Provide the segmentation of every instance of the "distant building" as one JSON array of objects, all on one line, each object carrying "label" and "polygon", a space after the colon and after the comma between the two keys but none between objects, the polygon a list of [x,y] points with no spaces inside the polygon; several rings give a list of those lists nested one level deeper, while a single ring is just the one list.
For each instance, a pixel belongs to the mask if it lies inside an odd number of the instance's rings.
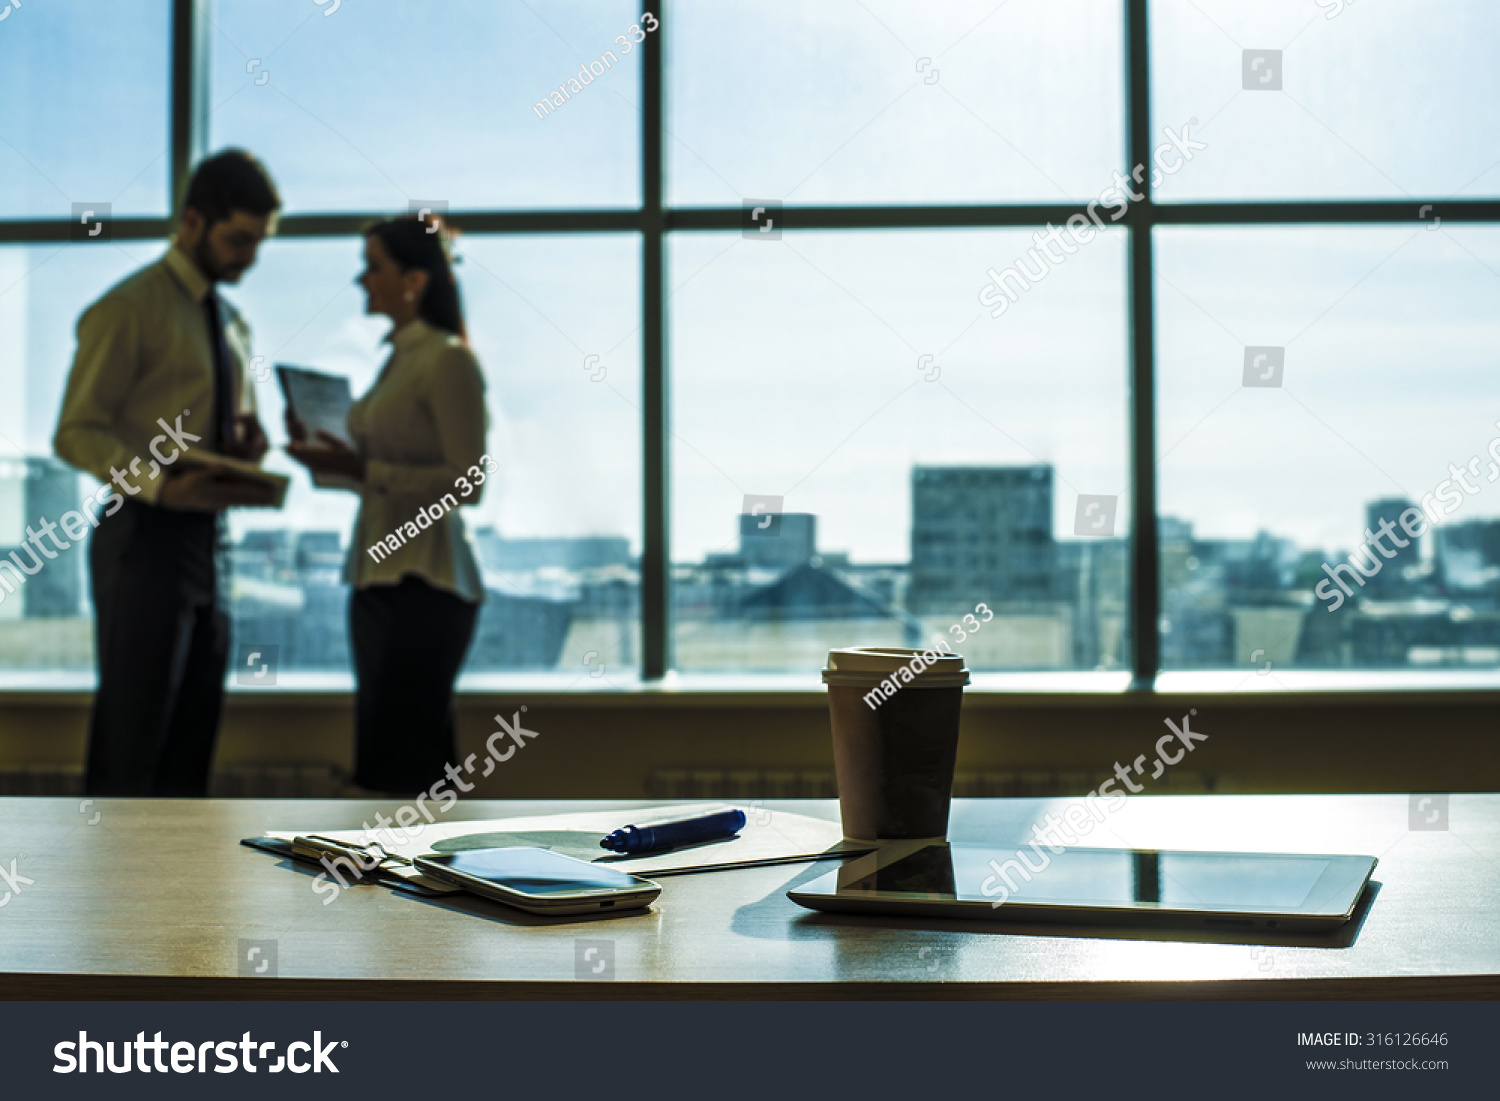
[{"label": "distant building", "polygon": [[703,565],[711,570],[740,569],[785,570],[809,563],[816,555],[816,515],[808,513],[752,514],[742,513],[737,516],[738,546],[735,551],[712,553],[705,556]]},{"label": "distant building", "polygon": [[343,548],[340,534],[335,531],[297,531],[279,528],[249,530],[231,550],[233,568],[229,588],[234,643],[277,648],[282,670],[342,671],[350,668],[347,621],[349,588],[342,583]]},{"label": "distant building", "polygon": [[805,563],[788,570],[773,582],[744,592],[739,604],[739,615],[748,620],[829,620],[886,619],[892,617],[892,608],[876,595],[862,590],[823,567]]},{"label": "distant building", "polygon": [[475,529],[473,539],[484,566],[498,572],[534,570],[551,567],[573,570],[629,565],[630,559],[629,541],[621,536],[544,537],[506,538],[489,526]]},{"label": "distant building", "polygon": [[1291,586],[1299,554],[1292,541],[1275,537],[1263,531],[1251,539],[1227,540],[1193,540],[1193,553],[1200,563],[1218,572],[1221,586],[1230,602],[1237,605],[1278,604]]},{"label": "distant building", "polygon": [[1122,538],[1091,538],[1058,543],[1058,595],[1071,609],[1073,654],[1071,664],[1082,669],[1106,669],[1120,667],[1124,659],[1122,644],[1127,618],[1129,542]]},{"label": "distant building", "polygon": [[292,558],[295,569],[302,574],[331,571],[341,573],[344,560],[344,554],[340,534],[336,531],[306,531],[296,533],[292,543]]},{"label": "distant building", "polygon": [[[29,456],[25,458],[0,462],[0,557],[7,558],[16,551],[29,567],[33,560],[30,552],[20,549],[27,540],[26,528],[41,533],[44,520],[56,525],[68,511],[83,511],[83,499],[79,491],[79,476],[73,468],[51,457]],[[84,615],[83,582],[88,536],[63,550],[54,546],[52,537],[41,535],[42,568],[29,576],[17,593],[19,609],[7,609],[11,617],[18,615],[27,619],[75,618]],[[63,529],[53,528],[57,540],[71,542]]]},{"label": "distant building", "polygon": [[576,602],[531,595],[515,595],[490,589],[486,593],[465,667],[467,671],[479,672],[504,669],[554,669],[558,667],[576,606]]},{"label": "distant building", "polygon": [[286,576],[295,569],[295,552],[292,540],[293,533],[283,528],[257,528],[244,533],[232,552],[235,575],[267,580]]},{"label": "distant building", "polygon": [[1488,591],[1492,594],[1500,587],[1500,520],[1482,519],[1449,524],[1436,530],[1435,556],[1438,575],[1443,591],[1452,594],[1471,594]]},{"label": "distant building", "polygon": [[[580,644],[585,651],[590,644],[608,646],[608,665],[634,661],[634,629],[639,617],[639,586],[627,537],[597,536],[507,538],[488,525],[472,533],[486,577],[486,595],[465,667],[470,673],[516,669],[556,669],[565,660],[564,646],[575,627],[588,642]],[[568,653],[566,661],[575,663],[581,655]],[[597,641],[607,635],[612,639],[607,644]]]},{"label": "distant building", "polygon": [[[1366,588],[1367,595],[1379,599],[1397,598],[1411,594],[1412,584],[1404,574],[1405,567],[1420,565],[1421,559],[1421,539],[1411,539],[1399,525],[1400,516],[1408,509],[1421,510],[1410,500],[1403,498],[1383,498],[1368,502],[1366,506],[1366,532],[1378,537],[1381,545],[1395,554],[1387,560],[1378,548],[1372,546],[1370,553],[1383,563],[1381,570],[1367,581]],[[1381,533],[1382,520],[1389,524],[1393,533],[1390,537]],[[1397,539],[1408,543],[1405,547],[1398,546]],[[1369,539],[1362,532],[1361,539]]]},{"label": "distant building", "polygon": [[1233,667],[1245,664],[1249,654],[1275,655],[1273,660],[1288,660],[1296,650],[1300,626],[1304,618],[1303,595],[1295,587],[1300,554],[1291,542],[1262,531],[1250,539],[1203,539],[1195,536],[1190,522],[1164,515],[1158,522],[1162,586],[1160,632],[1160,660],[1165,668]]},{"label": "distant building", "polygon": [[753,567],[787,569],[805,564],[816,555],[816,515],[808,513],[784,513],[774,516],[767,514],[756,515],[741,513],[738,518],[739,553],[744,565]]},{"label": "distant building", "polygon": [[1052,533],[1053,471],[1050,465],[1004,467],[914,467],[912,477],[911,581],[908,596],[909,609],[918,614],[944,614],[979,602],[1017,604],[1044,602],[1054,598],[1058,554]]},{"label": "distant building", "polygon": [[1351,664],[1356,667],[1492,667],[1500,663],[1500,613],[1453,605],[1443,600],[1417,598],[1406,601],[1362,604],[1358,615],[1350,620]]}]

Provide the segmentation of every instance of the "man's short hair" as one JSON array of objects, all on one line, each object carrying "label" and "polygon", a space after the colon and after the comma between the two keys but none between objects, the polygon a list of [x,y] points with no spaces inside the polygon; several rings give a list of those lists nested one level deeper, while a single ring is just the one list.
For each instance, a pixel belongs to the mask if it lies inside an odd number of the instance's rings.
[{"label": "man's short hair", "polygon": [[200,162],[189,181],[183,205],[200,213],[208,227],[231,217],[235,211],[243,211],[258,217],[270,215],[281,207],[281,199],[269,174],[261,163],[249,153],[238,149],[228,149]]}]

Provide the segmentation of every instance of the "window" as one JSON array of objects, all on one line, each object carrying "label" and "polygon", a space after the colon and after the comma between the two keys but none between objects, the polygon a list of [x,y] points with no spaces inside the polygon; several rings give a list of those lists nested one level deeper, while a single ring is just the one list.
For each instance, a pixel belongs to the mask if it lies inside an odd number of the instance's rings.
[{"label": "window", "polygon": [[[649,12],[620,3],[497,4],[478,0],[149,0],[99,9],[25,3],[0,22],[0,193],[0,550],[16,547],[29,519],[67,510],[87,486],[49,455],[77,314],[114,281],[160,254],[187,170],[202,153],[234,143],[263,156],[287,200],[279,231],[233,297],[251,322],[263,360],[342,370],[361,391],[383,361],[382,325],[360,313],[358,231],[371,217],[436,205],[460,231],[458,276],[489,390],[490,447],[502,470],[469,520],[489,592],[468,673],[551,672],[579,686],[668,673],[811,673],[832,645],[952,641],[976,672],[1126,670],[1143,685],[1165,670],[1500,669],[1500,452],[1500,410],[1493,369],[1500,267],[1500,103],[1493,64],[1500,33],[1484,0],[1455,1],[1441,18],[1353,0],[1114,0],[826,3],[675,0]],[[233,516],[231,606],[239,639],[279,645],[290,682],[347,670],[342,584],[354,499],[314,489],[280,456],[295,480],[286,510]],[[86,682],[93,669],[85,567],[79,551],[22,592],[0,594],[0,675]],[[281,399],[268,371],[257,388],[265,423],[280,437]]]},{"label": "window", "polygon": [[1494,153],[1500,137],[1500,81],[1493,64],[1500,36],[1493,6],[1481,0],[1456,0],[1436,9],[1335,0],[1256,0],[1159,0],[1150,5],[1153,113],[1160,122],[1173,125],[1193,117],[1208,146],[1187,170],[1164,179],[1160,200],[1348,198],[1455,199],[1495,196],[1500,190],[1500,168]]},{"label": "window", "polygon": [[[1119,495],[1128,491],[1123,233],[1113,230],[1079,247],[1061,268],[996,319],[975,299],[975,273],[1006,267],[1033,247],[1030,231],[1008,229],[787,233],[775,242],[724,234],[674,234],[672,254],[673,473],[675,641],[678,667],[685,671],[814,669],[830,647],[851,644],[926,645],[936,636],[957,644],[975,669],[1123,669],[1124,525],[1102,538],[1074,533],[1079,494]],[[979,631],[964,631],[961,618],[982,603],[992,616]],[[768,498],[779,516],[746,516],[760,497]]]},{"label": "window", "polygon": [[[211,99],[208,127],[211,149],[236,144],[255,150],[274,169],[289,212],[403,210],[410,200],[440,200],[457,210],[638,206],[640,49],[626,53],[612,40],[636,20],[636,9],[619,1],[496,5],[492,0],[362,0],[319,11],[310,0],[215,0],[208,37]],[[588,83],[574,95],[566,83],[582,71]],[[598,78],[583,68],[606,54]],[[564,84],[555,103],[547,96]]]},{"label": "window", "polygon": [[[1115,0],[1069,0],[1047,3],[802,3],[797,0],[723,0],[674,5],[668,60],[668,191],[674,205],[733,205],[756,197],[794,204],[1046,201],[1092,197],[1108,179],[1121,150],[1121,25]],[[1043,101],[1047,110],[1017,109]]]},{"label": "window", "polygon": [[0,217],[55,219],[108,204],[113,215],[164,215],[168,210],[170,5],[167,0],[142,0],[138,3],[90,6],[86,12],[77,5],[43,4],[22,7],[3,5],[10,13],[0,25],[0,102],[6,106],[0,122]]},{"label": "window", "polygon": [[[161,242],[127,240],[114,246],[74,243],[0,247],[0,407],[0,557],[9,562],[24,541],[26,528],[44,517],[56,523],[82,503],[82,478],[51,454],[51,438],[72,353],[74,324],[84,308],[115,282],[162,252]],[[9,568],[0,577],[0,671],[36,677],[51,673],[84,674],[93,670],[93,637],[86,590],[85,547],[73,542],[20,585]]]},{"label": "window", "polygon": [[1500,468],[1488,445],[1500,438],[1492,352],[1500,341],[1500,314],[1494,306],[1500,239],[1496,228],[1407,226],[1169,229],[1158,230],[1162,652],[1165,667],[1471,667],[1500,665],[1500,616],[1492,609],[1500,573],[1500,493],[1490,487]]},{"label": "window", "polygon": [[[464,509],[464,520],[486,573],[487,594],[466,668],[471,674],[523,669],[587,672],[629,668],[638,658],[638,582],[633,562],[640,552],[639,354],[631,339],[639,314],[639,246],[631,236],[502,237],[459,234],[456,271],[477,357],[485,371],[490,418],[489,451],[499,465],[478,506]],[[278,649],[280,666],[293,672],[347,670],[346,589],[339,576],[357,502],[353,495],[316,490],[299,465],[274,450],[265,464],[293,478],[285,509],[275,513],[241,510],[231,513],[236,579],[232,607],[238,638]],[[357,238],[270,240],[255,271],[231,294],[248,318],[265,320],[255,328],[256,345],[269,364],[314,365],[348,375],[356,394],[367,389],[389,350],[380,342],[388,323],[362,316],[362,293],[351,283],[362,262]],[[256,388],[263,421],[280,426],[285,411],[281,391],[268,370]]]}]

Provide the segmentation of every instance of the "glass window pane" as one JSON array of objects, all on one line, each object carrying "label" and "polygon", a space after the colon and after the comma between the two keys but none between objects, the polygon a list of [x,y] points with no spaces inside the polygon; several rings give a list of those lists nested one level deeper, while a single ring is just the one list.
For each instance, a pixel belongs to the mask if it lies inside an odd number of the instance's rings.
[{"label": "glass window pane", "polygon": [[[779,241],[747,241],[737,234],[679,234],[671,240],[672,496],[676,662],[681,670],[806,671],[819,668],[829,647],[947,640],[976,669],[1120,668],[1125,662],[1125,567],[1128,506],[1123,234],[1109,229],[1074,254],[994,316],[980,301],[991,266],[1004,270],[1033,247],[1029,230],[788,233]],[[995,615],[976,632],[961,625],[980,603]]]},{"label": "glass window pane", "polygon": [[0,24],[0,166],[0,218],[72,217],[74,202],[95,209],[106,202],[113,215],[163,215],[168,206],[170,33],[168,0],[141,0],[127,4],[0,3],[9,13]]},{"label": "glass window pane", "polygon": [[[490,416],[489,452],[500,465],[479,504],[465,510],[465,521],[485,570],[487,597],[467,666],[470,673],[525,668],[617,675],[638,663],[638,558],[640,542],[639,242],[635,236],[497,237],[462,235],[457,244],[459,278],[472,345],[486,373]],[[262,250],[260,263],[231,294],[253,327],[256,348],[268,369],[258,391],[264,423],[278,446],[265,465],[292,475],[293,483],[284,512],[232,512],[235,559],[234,617],[239,639],[280,646],[283,669],[347,671],[346,591],[338,576],[357,504],[351,494],[312,488],[303,471],[280,452],[284,403],[270,366],[281,362],[348,374],[356,395],[368,389],[388,350],[380,341],[390,323],[363,315],[364,292],[351,282],[361,264],[358,240],[272,240]]]},{"label": "glass window pane", "polygon": [[[59,524],[67,512],[79,509],[98,484],[54,458],[51,443],[67,373],[74,355],[76,320],[86,306],[131,270],[162,254],[161,243],[132,241],[107,244],[0,248],[0,393],[6,396],[0,403],[0,557],[7,559],[23,545],[27,526],[39,527],[43,518]],[[93,665],[92,618],[86,595],[86,542],[71,541],[59,530],[62,543],[43,567],[18,586],[10,569],[0,575],[0,674],[88,673]],[[22,551],[23,565],[32,565]]]},{"label": "glass window pane", "polygon": [[[485,567],[487,599],[468,665],[470,672],[544,668],[602,677],[631,676],[638,661],[640,494],[639,239],[625,237],[461,237],[459,274],[473,343],[489,381],[491,455],[502,465],[484,499],[465,519]],[[379,340],[389,323],[362,315],[363,293],[351,283],[360,261],[357,241],[272,239],[242,284],[226,291],[247,316],[264,373],[257,390],[263,420],[276,445],[265,464],[294,478],[284,512],[231,512],[231,606],[238,640],[280,645],[282,671],[347,671],[346,600],[339,573],[355,509],[352,495],[315,489],[281,451],[283,403],[269,366],[283,362],[348,373],[357,394],[368,388],[387,351]],[[51,457],[51,436],[74,347],[73,326],[84,307],[119,279],[161,255],[161,244],[127,242],[108,247],[78,245],[0,249],[0,384],[10,399],[0,405],[0,555],[20,546],[26,524],[77,508],[94,484]],[[13,594],[0,587],[0,672],[92,674],[92,621],[86,595],[86,547],[74,545]]]},{"label": "glass window pane", "polygon": [[736,206],[744,199],[769,199],[794,203],[945,203],[1092,197],[1109,184],[1123,157],[1121,5],[1110,0],[968,0],[937,5],[919,0],[857,4],[809,4],[791,0],[691,0],[671,7],[667,78],[669,193],[674,204]]},{"label": "glass window pane", "polygon": [[[639,47],[627,53],[613,40],[638,21],[639,10],[618,0],[502,6],[486,0],[366,0],[315,6],[304,0],[215,0],[211,41],[211,146],[243,145],[262,156],[284,194],[287,211],[404,209],[409,200],[440,200],[456,209],[634,205],[639,202]],[[569,83],[585,65],[596,63],[603,75],[586,72],[575,93]]]},{"label": "glass window pane", "polygon": [[1170,668],[1226,666],[1274,677],[1276,668],[1500,666],[1500,489],[1500,382],[1493,367],[1500,323],[1494,304],[1500,273],[1500,228],[1444,226],[1436,232],[1399,227],[1158,230],[1160,488],[1163,666]]},{"label": "glass window pane", "polygon": [[1207,145],[1184,170],[1163,178],[1159,199],[1482,197],[1500,193],[1500,73],[1493,61],[1500,46],[1500,26],[1491,0],[1453,0],[1440,6],[1321,0],[1315,5],[1304,0],[1157,0],[1150,5],[1153,118],[1167,126],[1197,117],[1196,138]]}]

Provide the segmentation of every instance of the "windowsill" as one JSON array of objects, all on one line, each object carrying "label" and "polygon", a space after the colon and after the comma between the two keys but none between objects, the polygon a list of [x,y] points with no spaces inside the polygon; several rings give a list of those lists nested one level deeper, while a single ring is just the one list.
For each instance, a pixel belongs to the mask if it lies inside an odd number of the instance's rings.
[{"label": "windowsill", "polygon": [[[1160,673],[1151,690],[1132,690],[1126,672],[976,673],[964,697],[970,706],[987,707],[1068,705],[1093,707],[1152,706],[1166,699],[1196,701],[1219,699],[1252,704],[1330,705],[1385,700],[1407,704],[1425,699],[1472,702],[1500,701],[1500,671],[1282,671],[1207,670]],[[459,682],[459,704],[498,697],[582,707],[655,707],[806,706],[822,699],[826,692],[816,674],[672,674],[657,683],[609,672],[596,677],[574,673],[520,672],[464,675]],[[352,676],[339,673],[281,673],[274,687],[229,687],[230,704],[235,707],[347,706],[353,689]],[[91,672],[0,674],[0,703],[12,705],[87,705],[93,692]]]}]

